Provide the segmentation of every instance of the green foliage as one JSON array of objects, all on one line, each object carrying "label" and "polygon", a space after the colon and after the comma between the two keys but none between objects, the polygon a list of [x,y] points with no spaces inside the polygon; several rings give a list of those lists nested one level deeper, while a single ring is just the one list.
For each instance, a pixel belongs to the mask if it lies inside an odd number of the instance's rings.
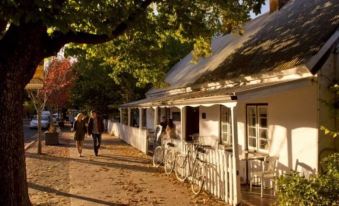
[{"label": "green foliage", "polygon": [[339,205],[339,153],[336,153],[326,158],[322,163],[325,165],[325,172],[316,176],[312,176],[308,179],[298,173],[294,171],[287,174],[278,178],[278,192],[277,190],[278,203],[279,205],[290,206],[298,205],[303,206],[318,206],[325,205],[323,206],[335,205]]},{"label": "green foliage", "polygon": [[324,174],[327,174],[337,176],[338,179],[339,177],[339,153],[335,153],[331,155],[328,155],[330,156],[324,158],[321,163],[325,166],[325,169]]},{"label": "green foliage", "polygon": [[[63,34],[70,32],[76,32],[100,35],[106,35],[109,39],[113,39],[125,33],[126,41],[144,36],[150,39],[158,38],[162,35],[172,34],[183,41],[189,41],[195,43],[195,54],[206,54],[208,50],[206,47],[212,36],[233,31],[233,32],[242,33],[242,24],[249,19],[249,12],[252,11],[259,14],[261,6],[266,0],[245,0],[241,1],[235,0],[178,0],[174,1],[156,0],[146,0],[142,1],[128,0],[123,1],[113,0],[101,0],[97,1],[87,0],[60,0],[56,1],[48,0],[5,0],[0,2],[0,23],[3,22],[19,26],[28,23],[34,23],[38,22],[42,24],[46,30],[45,32],[54,39],[58,38]],[[77,35],[76,37],[66,41],[72,42],[73,41],[80,42],[76,38],[83,35]],[[0,33],[4,29],[0,25]]]},{"label": "green foliage", "polygon": [[194,49],[193,53],[194,61],[198,61],[199,57],[209,55],[211,51],[210,43],[213,36],[230,32],[242,33],[242,24],[248,20],[250,11],[259,12],[264,0],[245,0],[241,1],[235,0],[177,0],[173,1],[157,0],[144,0],[140,1],[130,0],[121,1],[117,0],[100,0],[96,1],[88,0],[5,0],[0,2],[0,39],[5,36],[7,31],[14,27],[32,28],[37,36],[46,48],[41,48],[40,51],[46,51],[46,55],[50,55],[66,43],[84,43],[95,44],[108,42],[103,44],[94,46],[90,45],[72,45],[71,48],[82,55],[86,61],[98,62],[100,66],[113,68],[110,74],[117,84],[121,84],[120,75],[126,73],[130,74],[137,79],[138,87],[143,87],[149,83],[153,84],[158,87],[164,86],[163,77],[170,67],[190,51]]},{"label": "green foliage", "polygon": [[27,116],[28,113],[29,115],[33,115],[35,111],[34,105],[33,105],[32,101],[27,101],[29,100],[25,101],[24,101],[23,105],[24,109],[24,113],[25,111]]},{"label": "green foliage", "polygon": [[94,109],[105,113],[109,112],[109,106],[112,105],[119,105],[119,104],[144,97],[142,96],[148,88],[136,88],[135,84],[136,80],[126,74],[122,74],[120,77],[124,83],[120,85],[116,84],[113,79],[108,76],[112,70],[112,68],[106,66],[102,66],[100,62],[92,60],[88,60],[86,61],[81,58],[79,58],[77,63],[73,67],[77,77],[75,81],[74,85],[71,91],[71,103],[75,106],[80,108],[80,109],[89,111]]},{"label": "green foliage", "polygon": [[167,71],[172,66],[184,56],[192,49],[192,43],[187,41],[182,42],[173,35],[162,33],[154,33],[147,35],[145,35],[139,32],[129,35],[124,35],[109,42],[97,45],[82,45],[78,46],[72,45],[68,47],[67,51],[68,55],[76,56],[81,61],[97,61],[98,65],[97,66],[113,68],[109,74],[117,84],[121,84],[122,80],[120,78],[121,74],[128,73],[138,80],[137,82],[137,86],[142,87],[150,83],[158,87],[163,86],[163,78]]},{"label": "green foliage", "polygon": [[[334,81],[330,84],[329,88],[329,92],[330,90],[334,96],[334,98],[332,101],[320,99],[321,103],[328,107],[328,108],[332,114],[330,118],[337,119],[339,118],[338,114],[339,116],[338,108],[339,110],[339,102],[337,97],[339,94],[339,85],[338,81]],[[333,136],[331,137],[336,138],[339,134],[339,132],[332,129],[328,128],[324,126],[320,126],[320,130],[326,135]]]}]

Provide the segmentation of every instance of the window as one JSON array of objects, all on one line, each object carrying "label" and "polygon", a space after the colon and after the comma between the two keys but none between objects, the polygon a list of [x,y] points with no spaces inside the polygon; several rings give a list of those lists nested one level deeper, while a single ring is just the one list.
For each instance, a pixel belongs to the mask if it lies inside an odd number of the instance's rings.
[{"label": "window", "polygon": [[136,109],[135,108],[131,109],[130,117],[131,123],[131,125],[129,126],[136,127],[138,128],[139,126],[139,109]]},{"label": "window", "polygon": [[181,121],[181,119],[180,112],[172,112],[172,120],[175,121]]},{"label": "window", "polygon": [[142,127],[145,128],[146,128],[147,124],[147,109],[142,109]]},{"label": "window", "polygon": [[158,119],[159,123],[163,121],[164,117],[165,118],[167,122],[170,117],[170,108],[166,108],[168,107],[164,108],[160,108],[158,112]]},{"label": "window", "polygon": [[232,144],[231,123],[231,114],[230,109],[224,106],[220,106],[220,140],[221,144],[230,145]]},{"label": "window", "polygon": [[267,105],[261,104],[259,105],[247,105],[246,112],[247,110],[247,131],[248,145],[249,149],[259,150],[263,151],[267,151],[268,149],[268,133],[267,112]]}]

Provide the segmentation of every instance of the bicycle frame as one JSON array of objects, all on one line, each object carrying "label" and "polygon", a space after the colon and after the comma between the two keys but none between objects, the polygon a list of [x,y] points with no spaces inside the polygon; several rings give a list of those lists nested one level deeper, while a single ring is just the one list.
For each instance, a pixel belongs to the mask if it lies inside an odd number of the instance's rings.
[{"label": "bicycle frame", "polygon": [[[191,149],[190,148],[185,156],[185,160],[184,158],[183,165],[189,164],[188,165],[188,177],[191,177],[195,167],[196,163],[197,165],[197,161],[203,162],[201,161],[203,160],[200,160],[199,156],[199,152],[194,150],[197,150],[193,148]],[[193,152],[190,150],[196,151],[194,152],[196,153],[193,157]],[[193,147],[196,145],[192,145]]]}]

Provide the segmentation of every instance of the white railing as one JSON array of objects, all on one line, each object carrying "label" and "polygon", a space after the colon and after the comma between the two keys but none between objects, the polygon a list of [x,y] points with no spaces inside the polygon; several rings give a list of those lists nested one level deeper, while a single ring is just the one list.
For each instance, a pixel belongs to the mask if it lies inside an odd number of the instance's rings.
[{"label": "white railing", "polygon": [[[232,152],[227,151],[224,149],[219,149],[207,148],[205,154],[201,154],[200,157],[208,163],[207,170],[207,176],[206,180],[204,184],[204,189],[205,191],[222,200],[229,204],[233,204],[234,200],[235,184],[237,184],[233,182],[233,171],[232,156]],[[183,147],[182,153],[187,154],[188,148],[192,146],[191,144],[185,143]]]},{"label": "white railing", "polygon": [[[215,148],[206,148],[206,153],[199,156],[208,163],[207,172],[207,178],[204,185],[204,189],[205,191],[222,200],[226,202],[225,203],[233,205],[235,201],[234,197],[236,190],[236,184],[233,177],[234,173],[233,164],[232,158],[233,158],[232,152],[228,151],[224,149]],[[115,122],[109,121],[108,126],[108,131],[112,134],[119,137],[121,139],[130,144],[134,147],[146,153],[147,151],[147,130],[138,128],[131,127]],[[179,152],[183,154],[187,154],[188,148],[192,146],[190,143],[186,143],[179,140],[171,140],[176,146]]]},{"label": "white railing", "polygon": [[108,124],[108,132],[113,135],[118,137],[134,147],[145,153],[147,152],[147,130],[143,128],[137,128],[125,125],[117,122],[109,121]]}]

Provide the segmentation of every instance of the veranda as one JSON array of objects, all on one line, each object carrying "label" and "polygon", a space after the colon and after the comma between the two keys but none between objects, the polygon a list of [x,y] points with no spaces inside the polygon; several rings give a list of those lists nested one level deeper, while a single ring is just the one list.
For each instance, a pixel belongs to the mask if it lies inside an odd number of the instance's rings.
[{"label": "veranda", "polygon": [[[228,204],[237,205],[241,200],[239,169],[239,162],[237,132],[237,127],[234,127],[236,121],[234,113],[237,103],[236,101],[232,100],[230,96],[220,96],[216,99],[215,97],[212,103],[205,99],[197,101],[189,100],[193,103],[185,105],[167,105],[144,107],[134,107],[128,104],[120,109],[120,122],[111,122],[109,130],[136,148],[145,153],[148,153],[149,147],[149,143],[148,138],[150,134],[154,132],[155,127],[159,124],[162,117],[172,118],[176,126],[177,139],[173,140],[178,151],[182,153],[186,153],[186,145],[191,143],[191,135],[199,135],[200,143],[213,146],[205,155],[205,160],[215,166],[208,169],[207,176],[207,180],[204,186],[204,190],[221,199]],[[219,144],[212,138],[203,134],[203,132],[199,132],[199,108],[207,107],[222,106],[227,109],[230,119],[230,124],[224,125],[229,127],[230,134],[225,134],[225,140],[228,144]]]}]

